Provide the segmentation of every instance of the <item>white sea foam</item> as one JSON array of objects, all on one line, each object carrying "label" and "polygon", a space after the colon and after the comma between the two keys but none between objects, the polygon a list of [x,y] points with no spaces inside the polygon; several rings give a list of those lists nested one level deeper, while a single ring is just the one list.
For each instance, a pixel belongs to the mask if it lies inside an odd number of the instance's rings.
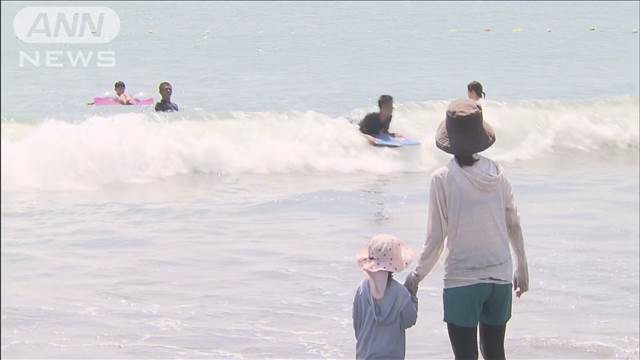
[{"label": "white sea foam", "polygon": [[[177,175],[210,174],[337,172],[342,173],[368,172],[379,173],[426,171],[434,167],[441,155],[432,143],[436,127],[444,117],[447,100],[397,105],[391,130],[424,142],[417,148],[383,149],[371,147],[358,132],[355,124],[369,109],[357,109],[343,117],[333,117],[317,112],[241,112],[205,115],[186,112],[167,116],[144,113],[125,113],[101,116],[91,115],[81,122],[64,119],[45,119],[28,123],[4,119],[2,123],[2,191],[37,189],[49,190],[72,189],[90,189],[117,182],[148,182]],[[485,102],[484,107],[485,119],[494,126],[498,139],[495,146],[486,153],[498,160],[508,162],[540,158],[552,153],[601,150],[635,154],[638,150],[638,97],[585,102],[539,101],[525,101],[509,103]]]}]

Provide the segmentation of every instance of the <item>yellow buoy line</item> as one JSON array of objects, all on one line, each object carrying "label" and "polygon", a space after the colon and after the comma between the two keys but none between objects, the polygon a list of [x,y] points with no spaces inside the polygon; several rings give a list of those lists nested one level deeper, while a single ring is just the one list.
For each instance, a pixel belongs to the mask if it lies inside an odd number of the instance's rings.
[{"label": "yellow buoy line", "polygon": [[[588,28],[587,27],[586,31],[597,32],[610,32],[613,30],[602,30],[596,26],[592,26]],[[511,32],[517,33],[526,31],[525,30],[525,29],[520,27],[516,27],[516,28],[511,29]],[[462,32],[466,32],[464,29],[452,28],[448,31],[452,33]],[[638,32],[638,28],[634,28],[629,31],[624,31],[624,33],[632,33],[637,34]],[[487,27],[482,30],[485,32],[490,32],[494,31],[494,29],[490,27]],[[553,32],[552,28],[546,28],[545,32]]]}]

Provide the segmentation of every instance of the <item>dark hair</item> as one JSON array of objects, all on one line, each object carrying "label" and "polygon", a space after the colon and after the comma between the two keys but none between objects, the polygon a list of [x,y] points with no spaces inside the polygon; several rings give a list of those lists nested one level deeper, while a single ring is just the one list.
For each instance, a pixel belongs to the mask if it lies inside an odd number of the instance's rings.
[{"label": "dark hair", "polygon": [[381,95],[379,98],[378,102],[378,106],[381,107],[382,107],[382,105],[386,103],[393,102],[393,97],[389,95]]},{"label": "dark hair", "polygon": [[118,88],[121,87],[126,88],[125,83],[122,81],[118,81],[114,84],[114,88]]},{"label": "dark hair", "polygon": [[159,85],[159,90],[161,89],[163,85],[167,85],[171,87],[172,85],[168,82],[164,81],[166,82],[161,82]]},{"label": "dark hair", "polygon": [[482,84],[480,82],[476,81],[472,81],[472,82],[468,84],[468,91],[472,91],[476,93],[477,96],[485,98],[483,97],[485,97],[485,93],[484,93]]},{"label": "dark hair", "polygon": [[473,166],[475,162],[479,161],[472,155],[455,155],[455,159],[458,164],[460,167],[469,166]]}]

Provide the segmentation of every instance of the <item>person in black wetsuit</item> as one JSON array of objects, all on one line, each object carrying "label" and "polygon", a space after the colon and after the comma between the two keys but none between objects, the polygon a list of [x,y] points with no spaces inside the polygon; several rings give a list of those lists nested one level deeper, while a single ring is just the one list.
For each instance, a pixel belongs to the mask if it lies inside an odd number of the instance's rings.
[{"label": "person in black wetsuit", "polygon": [[359,123],[360,131],[364,134],[374,136],[385,134],[395,136],[395,134],[389,132],[390,123],[392,119],[393,107],[393,98],[389,95],[381,95],[378,101],[380,111],[367,114],[363,120]]},{"label": "person in black wetsuit", "polygon": [[160,102],[156,103],[155,107],[155,111],[160,112],[167,112],[178,111],[178,107],[177,104],[171,102],[172,88],[171,84],[167,82],[162,82],[159,86],[159,92],[162,98]]}]

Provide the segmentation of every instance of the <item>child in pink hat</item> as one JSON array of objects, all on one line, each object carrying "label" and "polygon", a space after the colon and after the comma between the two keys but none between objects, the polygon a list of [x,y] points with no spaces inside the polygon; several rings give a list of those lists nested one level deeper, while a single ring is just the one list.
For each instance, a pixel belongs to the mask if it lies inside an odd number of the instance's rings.
[{"label": "child in pink hat", "polygon": [[403,270],[412,262],[414,254],[402,241],[391,235],[382,234],[373,237],[363,249],[358,253],[357,260],[360,267],[366,276],[360,284],[355,294],[353,306],[353,322],[356,340],[356,359],[404,359],[405,353],[405,330],[415,324],[417,317],[417,298],[413,295],[401,284],[394,279],[392,274]]}]

